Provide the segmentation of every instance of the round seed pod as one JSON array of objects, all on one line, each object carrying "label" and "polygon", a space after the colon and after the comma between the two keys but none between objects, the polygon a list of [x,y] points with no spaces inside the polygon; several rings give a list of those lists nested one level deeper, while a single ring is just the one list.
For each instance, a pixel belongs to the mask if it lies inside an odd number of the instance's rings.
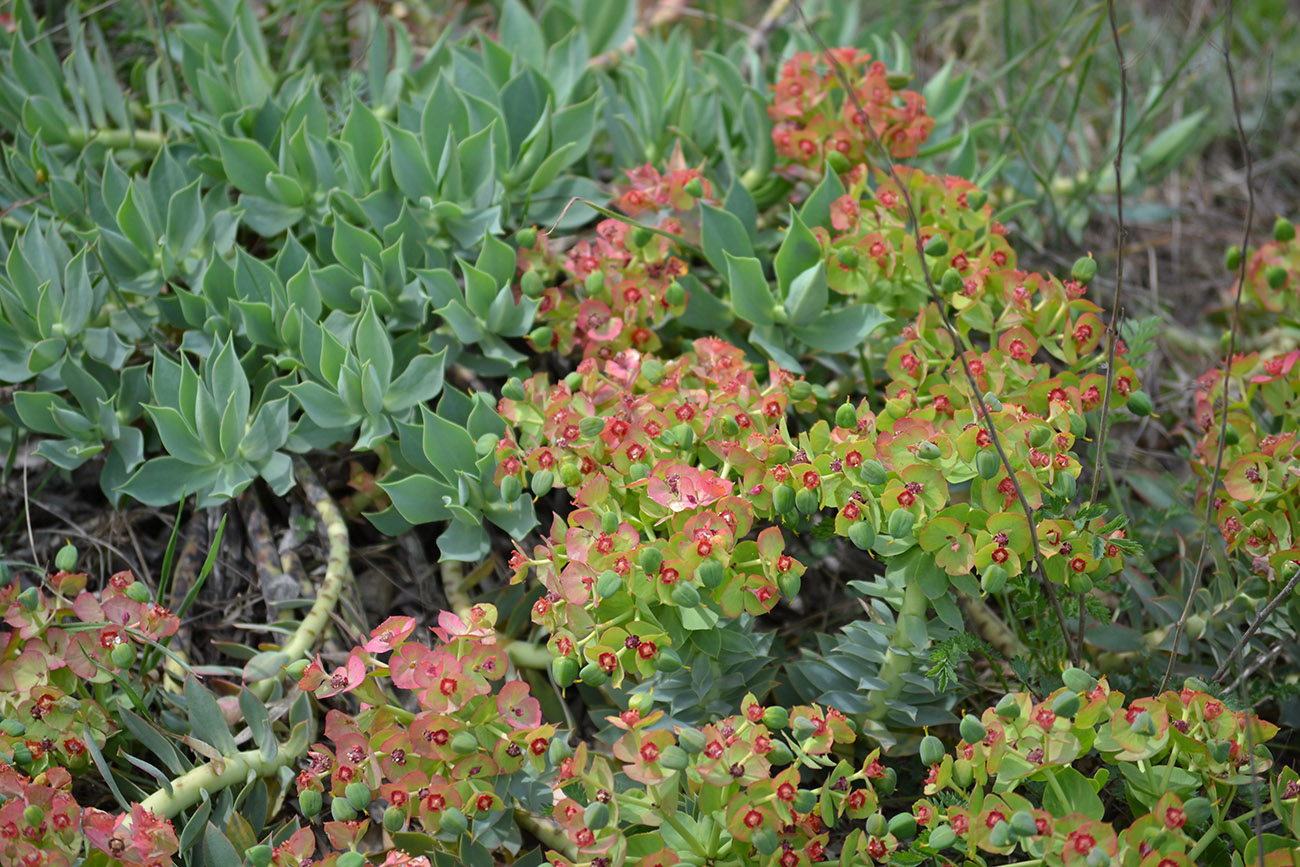
[{"label": "round seed pod", "polygon": [[932,735],[927,735],[922,738],[920,746],[920,756],[921,760],[927,767],[938,763],[942,761],[946,751],[940,739]]},{"label": "round seed pod", "polygon": [[335,821],[347,822],[355,820],[357,816],[357,811],[346,798],[334,797],[331,802],[331,815]]}]

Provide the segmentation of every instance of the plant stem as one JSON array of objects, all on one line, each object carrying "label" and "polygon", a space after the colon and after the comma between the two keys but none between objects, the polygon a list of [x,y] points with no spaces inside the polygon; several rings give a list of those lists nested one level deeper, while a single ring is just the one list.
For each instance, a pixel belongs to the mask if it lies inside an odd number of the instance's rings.
[{"label": "plant stem", "polygon": [[[457,561],[446,561],[441,564],[441,574],[444,592],[455,614],[463,620],[469,620],[473,604],[465,587],[463,565]],[[505,650],[511,662],[519,668],[542,670],[548,669],[552,658],[550,652],[543,646],[510,638],[497,631],[496,643]]]},{"label": "plant stem", "polygon": [[281,768],[294,762],[307,749],[307,741],[302,738],[300,748],[296,743],[280,744],[275,758],[269,761],[262,757],[260,749],[244,751],[223,759],[214,760],[194,768],[170,781],[171,793],[165,788],[157,790],[139,803],[143,808],[165,818],[173,818],[200,801],[205,791],[210,795],[229,786],[245,782],[250,771],[260,777],[271,777]]},{"label": "plant stem", "polygon": [[702,858],[709,857],[703,845],[694,836],[689,833],[676,817],[676,811],[670,813],[666,812],[663,814],[664,822],[688,843],[695,854]]},{"label": "plant stem", "polygon": [[68,128],[66,143],[79,149],[95,142],[102,144],[107,148],[115,150],[124,149],[135,149],[157,152],[167,143],[166,136],[161,133],[145,130],[102,129],[101,130],[74,128]]},{"label": "plant stem", "polygon": [[515,808],[514,817],[518,825],[527,831],[546,847],[562,854],[569,860],[576,860],[577,856],[576,849],[560,827],[553,821],[539,817],[521,808]]},{"label": "plant stem", "polygon": [[[295,463],[295,472],[306,496],[317,512],[328,540],[328,555],[326,573],[312,607],[282,649],[291,663],[310,651],[326,626],[329,618],[339,599],[344,583],[350,575],[350,549],[346,524],[332,499],[306,463],[299,459]],[[252,683],[249,688],[258,697],[265,700],[277,678],[273,677]]]},{"label": "plant stem", "polygon": [[918,619],[923,623],[928,606],[928,599],[922,590],[919,582],[912,582],[905,589],[892,641],[879,671],[879,677],[888,683],[888,688],[873,696],[873,706],[867,717],[874,720],[881,720],[887,712],[886,702],[898,696],[904,687],[903,676],[912,670],[912,651],[920,649],[914,646],[904,625],[905,620]]}]

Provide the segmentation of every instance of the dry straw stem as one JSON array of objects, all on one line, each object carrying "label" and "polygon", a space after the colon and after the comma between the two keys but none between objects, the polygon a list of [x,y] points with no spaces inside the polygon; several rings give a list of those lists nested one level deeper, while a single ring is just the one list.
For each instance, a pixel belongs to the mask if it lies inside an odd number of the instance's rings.
[{"label": "dry straw stem", "polygon": [[[862,124],[870,135],[887,170],[897,183],[908,213],[909,232],[914,240],[923,275],[931,297],[940,316],[941,323],[955,346],[963,348],[958,357],[980,417],[986,426],[993,444],[1013,486],[1022,509],[1025,513],[1033,549],[1033,560],[1039,583],[1054,611],[1062,636],[1075,666],[1079,666],[1078,647],[1070,644],[1065,616],[1054,589],[1045,577],[1040,544],[1034,520],[1034,511],[1016,478],[1003,445],[981,393],[965,353],[973,350],[970,342],[953,327],[947,315],[946,305],[935,284],[928,268],[919,226],[919,218],[906,182],[896,174],[896,167],[878,134],[868,120]],[[793,0],[792,4],[805,30],[816,42],[829,66],[833,69],[859,114],[864,118],[868,117],[842,66],[810,24],[799,1]]]},{"label": "dry straw stem", "polygon": [[1239,144],[1244,156],[1246,172],[1247,211],[1243,233],[1227,352],[1223,360],[1220,425],[1217,449],[1211,483],[1207,492],[1203,534],[1197,558],[1190,579],[1185,603],[1175,629],[1168,665],[1157,693],[1163,693],[1170,680],[1179,656],[1179,645],[1198,589],[1211,535],[1215,528],[1214,516],[1216,496],[1219,486],[1225,449],[1228,423],[1227,401],[1231,363],[1236,351],[1240,319],[1240,311],[1249,257],[1249,247],[1255,208],[1253,162],[1249,140],[1244,129],[1238,92],[1231,55],[1232,21],[1235,3],[1230,0],[1224,20],[1222,52],[1231,95],[1231,100]]},{"label": "dry straw stem", "polygon": [[[1124,272],[1124,244],[1126,232],[1124,223],[1122,170],[1128,107],[1127,72],[1125,57],[1116,20],[1114,0],[1108,0],[1107,13],[1120,73],[1120,110],[1117,149],[1113,163],[1116,186],[1116,278],[1107,331],[1107,364],[1105,388],[1098,430],[1095,461],[1089,499],[1096,503],[1103,470],[1106,465],[1106,445],[1111,408],[1111,400],[1115,376],[1115,361],[1119,336],[1118,329]],[[1076,660],[1082,658],[1085,638],[1084,633],[1087,609],[1081,597],[1078,618],[1078,645],[1075,655]]]}]

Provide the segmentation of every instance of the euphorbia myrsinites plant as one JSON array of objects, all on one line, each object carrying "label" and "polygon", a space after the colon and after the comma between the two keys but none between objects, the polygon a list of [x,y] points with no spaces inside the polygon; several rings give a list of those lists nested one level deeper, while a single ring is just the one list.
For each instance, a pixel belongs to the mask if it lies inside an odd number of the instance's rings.
[{"label": "euphorbia myrsinites plant", "polygon": [[[24,6],[1,37],[19,84],[0,71],[6,163],[30,200],[32,228],[1,234],[0,367],[25,430],[47,435],[33,453],[70,472],[107,450],[100,482],[108,496],[165,506],[192,492],[203,505],[302,487],[329,552],[304,614],[289,599],[260,646],[223,643],[241,666],[195,665],[185,623],[213,561],[173,596],[126,570],[96,585],[69,544],[39,586],[0,587],[0,862],[28,867],[567,865],[571,867],[801,867],[815,863],[1087,865],[1295,864],[1300,776],[1273,756],[1280,729],[1193,678],[1159,694],[1147,672],[1098,655],[1147,561],[1119,501],[1090,502],[1080,489],[1107,391],[1114,421],[1153,413],[1126,346],[1107,364],[1108,319],[1089,291],[1098,263],[1086,256],[1060,274],[1022,269],[998,204],[972,180],[930,172],[925,149],[949,150],[910,79],[858,47],[786,53],[769,72],[646,34],[623,53],[603,4],[555,0],[536,15],[508,0],[497,33],[437,45],[417,64],[407,29],[376,27],[366,87],[326,85],[276,52],[248,6],[182,3],[166,90],[151,66],[131,79],[151,105],[91,93],[104,34],[70,27],[71,53],[62,66]],[[1199,381],[1192,464],[1208,480],[1223,445],[1223,489],[1211,492],[1230,565],[1216,616],[1255,617],[1296,575],[1296,349],[1257,347]],[[428,621],[402,612],[330,639],[351,580],[348,516],[393,535],[435,521],[446,609]],[[1280,219],[1272,242],[1248,253],[1246,299],[1271,314],[1296,315],[1296,233]],[[312,455],[347,447],[356,491],[342,512],[312,471]],[[290,573],[294,558],[269,546],[252,518],[243,526],[261,570]],[[38,80],[51,63],[79,76],[67,94]],[[144,114],[158,121],[149,129],[83,130]],[[816,620],[846,624],[836,635],[810,634]],[[838,620],[829,597],[862,613]]]}]

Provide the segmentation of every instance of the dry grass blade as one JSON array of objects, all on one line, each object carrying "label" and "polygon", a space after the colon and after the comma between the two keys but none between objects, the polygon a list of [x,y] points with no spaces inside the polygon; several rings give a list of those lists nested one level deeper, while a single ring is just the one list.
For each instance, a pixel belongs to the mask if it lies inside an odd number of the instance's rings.
[{"label": "dry grass blade", "polygon": [[[1077,645],[1071,645],[1064,612],[1054,589],[1046,578],[1040,543],[1034,519],[1035,512],[1016,477],[966,355],[972,348],[971,343],[953,327],[947,314],[946,305],[935,284],[926,262],[918,215],[907,183],[898,176],[895,165],[877,132],[867,120],[863,124],[889,173],[897,183],[908,213],[908,232],[914,241],[929,294],[939,314],[941,323],[954,345],[963,349],[957,355],[980,417],[986,426],[992,442],[1007,473],[1026,518],[1033,550],[1033,560],[1040,586],[1053,608],[1058,625],[1074,666],[1079,664]],[[827,63],[835,72],[858,114],[865,119],[868,115],[838,60],[810,24],[799,0],[794,0],[793,6],[806,32],[816,41]]]},{"label": "dry grass blade", "polygon": [[[1124,251],[1126,230],[1124,221],[1122,172],[1128,105],[1128,92],[1126,60],[1115,15],[1115,0],[1108,0],[1107,13],[1120,73],[1120,108],[1117,150],[1113,163],[1116,187],[1116,278],[1107,328],[1107,363],[1105,387],[1096,443],[1096,454],[1089,499],[1096,503],[1103,470],[1106,465],[1106,445],[1115,375],[1115,361],[1119,339],[1118,329],[1124,272]],[[1076,659],[1081,659],[1083,653],[1086,607],[1080,599]]]},{"label": "dry grass blade", "polygon": [[1229,85],[1238,141],[1245,160],[1247,207],[1230,327],[1228,348],[1223,363],[1220,429],[1212,479],[1207,492],[1203,534],[1198,554],[1190,579],[1186,600],[1174,632],[1168,665],[1156,694],[1165,692],[1179,657],[1179,647],[1198,587],[1214,525],[1215,494],[1219,487],[1226,444],[1228,423],[1227,398],[1232,359],[1235,354],[1239,332],[1241,303],[1245,282],[1255,207],[1253,159],[1249,140],[1245,132],[1231,54],[1232,22],[1235,0],[1229,2],[1224,21],[1224,39],[1222,51]]}]

